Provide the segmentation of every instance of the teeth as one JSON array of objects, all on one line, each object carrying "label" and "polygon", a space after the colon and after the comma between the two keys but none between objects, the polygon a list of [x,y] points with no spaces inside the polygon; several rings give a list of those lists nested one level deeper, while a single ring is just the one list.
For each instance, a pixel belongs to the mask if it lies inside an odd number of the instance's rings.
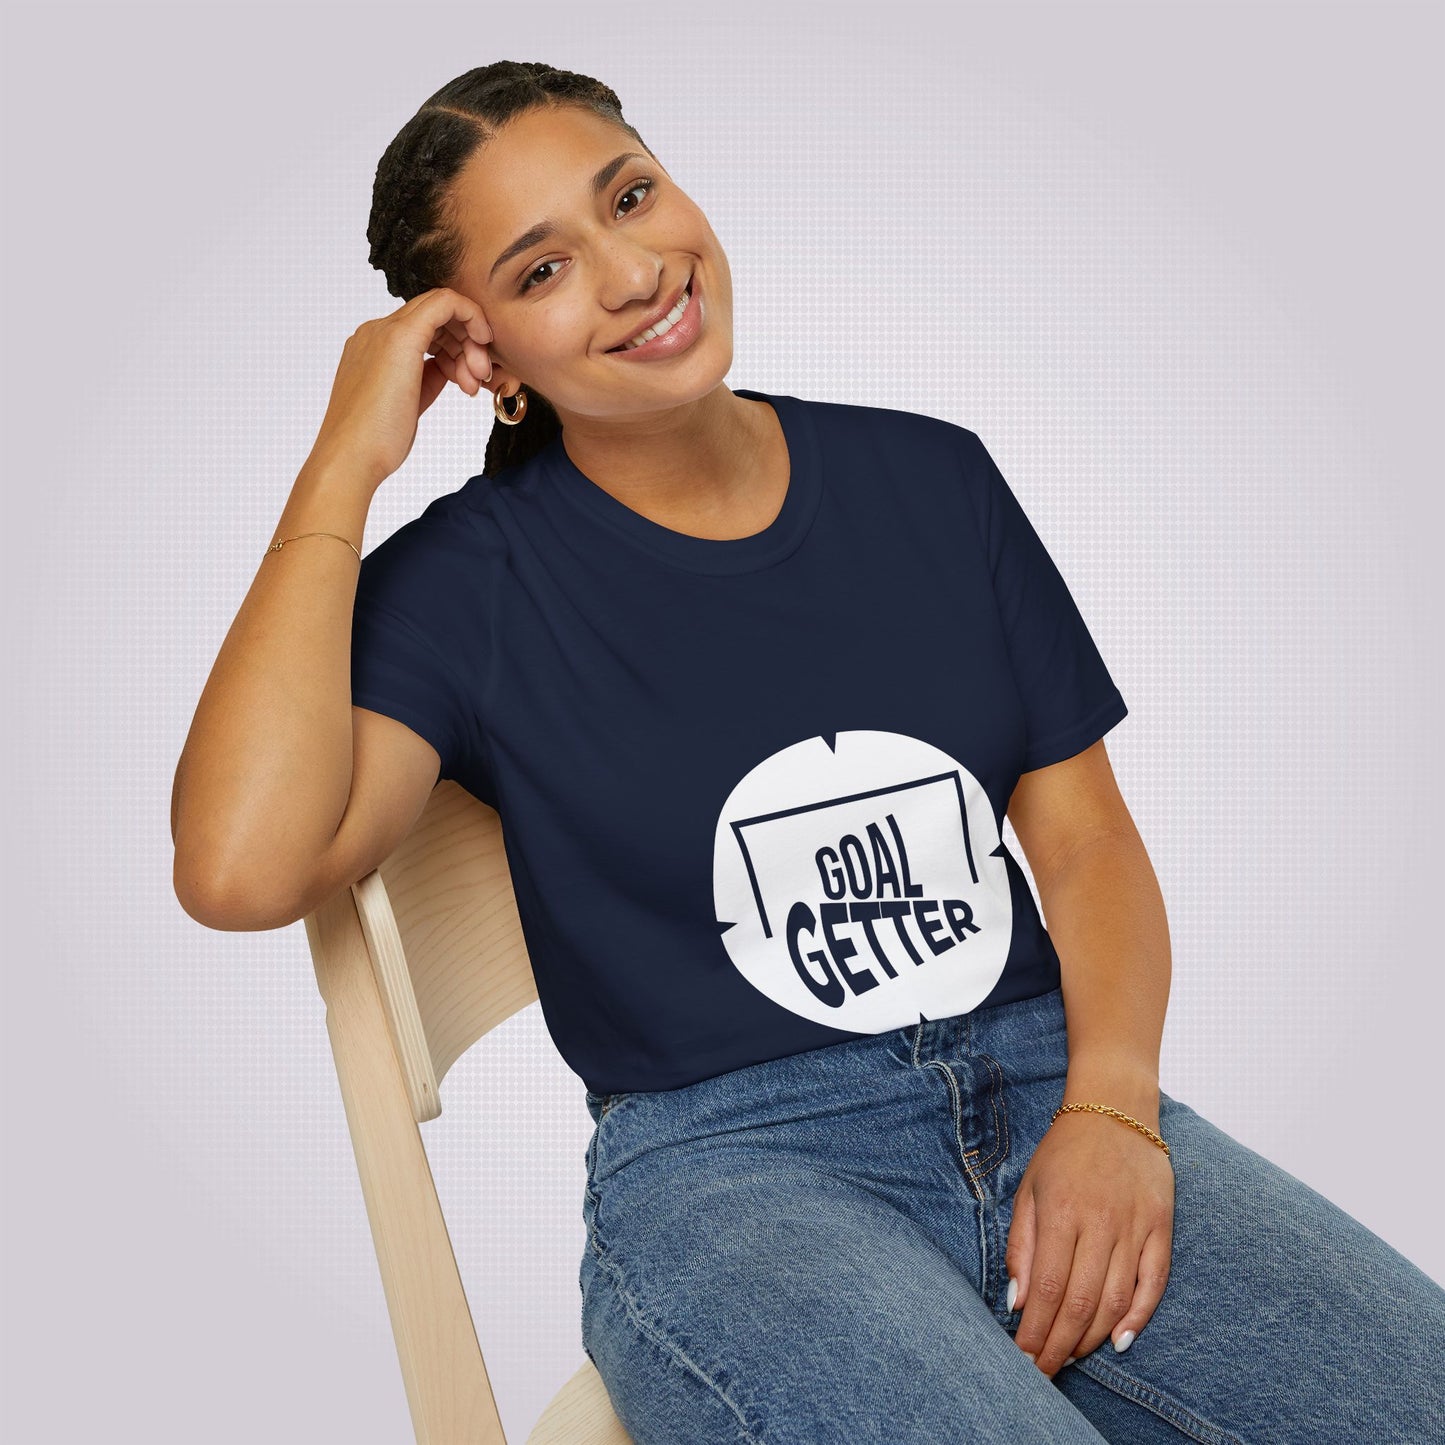
[{"label": "teeth", "polygon": [[690,291],[691,281],[688,285],[676,306],[658,323],[624,344],[620,349],[634,349],[649,340],[666,333],[680,318],[690,302]]}]

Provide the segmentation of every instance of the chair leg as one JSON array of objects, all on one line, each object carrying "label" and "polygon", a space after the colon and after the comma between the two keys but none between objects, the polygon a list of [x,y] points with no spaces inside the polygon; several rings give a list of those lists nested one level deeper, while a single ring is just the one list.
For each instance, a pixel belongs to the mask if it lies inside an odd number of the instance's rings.
[{"label": "chair leg", "polygon": [[423,1143],[389,1031],[378,985],[351,891],[348,887],[304,919],[318,982],[326,1007],[326,1022],[415,1433],[418,1445],[507,1445]]}]

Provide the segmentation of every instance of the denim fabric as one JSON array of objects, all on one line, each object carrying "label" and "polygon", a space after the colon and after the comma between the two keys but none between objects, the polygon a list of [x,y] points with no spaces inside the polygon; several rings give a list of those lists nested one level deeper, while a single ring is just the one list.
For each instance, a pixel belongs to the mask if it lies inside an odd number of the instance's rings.
[{"label": "denim fabric", "polygon": [[1046,994],[745,1067],[675,1090],[586,1097],[593,1120],[583,1209],[587,1238],[580,1269],[583,1343],[635,1445],[868,1445],[941,1445],[945,1442],[1199,1442],[1258,1445],[1424,1445],[1445,1440],[1445,1289],[1339,1207],[1164,1093],[1159,1131],[1172,1148],[1176,1198],[1170,1274],[1163,1299],[1128,1351],[1116,1354],[1109,1340],[1049,1379],[1010,1338],[1022,1315],[1006,1311],[1005,1249],[1017,1185],[1064,1092],[1068,1050],[1061,989]]}]

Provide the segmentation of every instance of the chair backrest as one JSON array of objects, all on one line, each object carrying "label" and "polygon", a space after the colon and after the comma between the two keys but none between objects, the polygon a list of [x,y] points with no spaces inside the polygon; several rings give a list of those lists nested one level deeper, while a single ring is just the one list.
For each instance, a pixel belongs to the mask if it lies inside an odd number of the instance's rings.
[{"label": "chair backrest", "polygon": [[[304,920],[334,1058],[418,1445],[507,1445],[418,1126],[440,1114],[439,1085],[452,1065],[479,1038],[538,997],[514,899],[498,814],[450,780],[438,784],[411,833],[378,868],[325,902]],[[559,1391],[528,1439],[530,1445],[565,1440],[580,1445],[630,1445],[590,1360]]]},{"label": "chair backrest", "polygon": [[351,886],[358,918],[382,988],[382,1001],[418,1123],[439,1116],[439,1086],[450,1068],[480,1037],[538,998],[515,902],[498,814],[450,780],[436,786],[415,827],[380,866]]}]

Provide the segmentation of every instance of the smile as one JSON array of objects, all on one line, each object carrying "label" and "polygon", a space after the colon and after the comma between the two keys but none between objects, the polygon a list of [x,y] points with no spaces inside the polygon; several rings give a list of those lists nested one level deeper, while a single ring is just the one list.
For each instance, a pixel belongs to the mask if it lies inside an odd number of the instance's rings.
[{"label": "smile", "polygon": [[665,359],[687,349],[697,337],[701,327],[704,310],[694,273],[676,304],[664,317],[620,346],[609,349],[606,354],[630,360]]}]

